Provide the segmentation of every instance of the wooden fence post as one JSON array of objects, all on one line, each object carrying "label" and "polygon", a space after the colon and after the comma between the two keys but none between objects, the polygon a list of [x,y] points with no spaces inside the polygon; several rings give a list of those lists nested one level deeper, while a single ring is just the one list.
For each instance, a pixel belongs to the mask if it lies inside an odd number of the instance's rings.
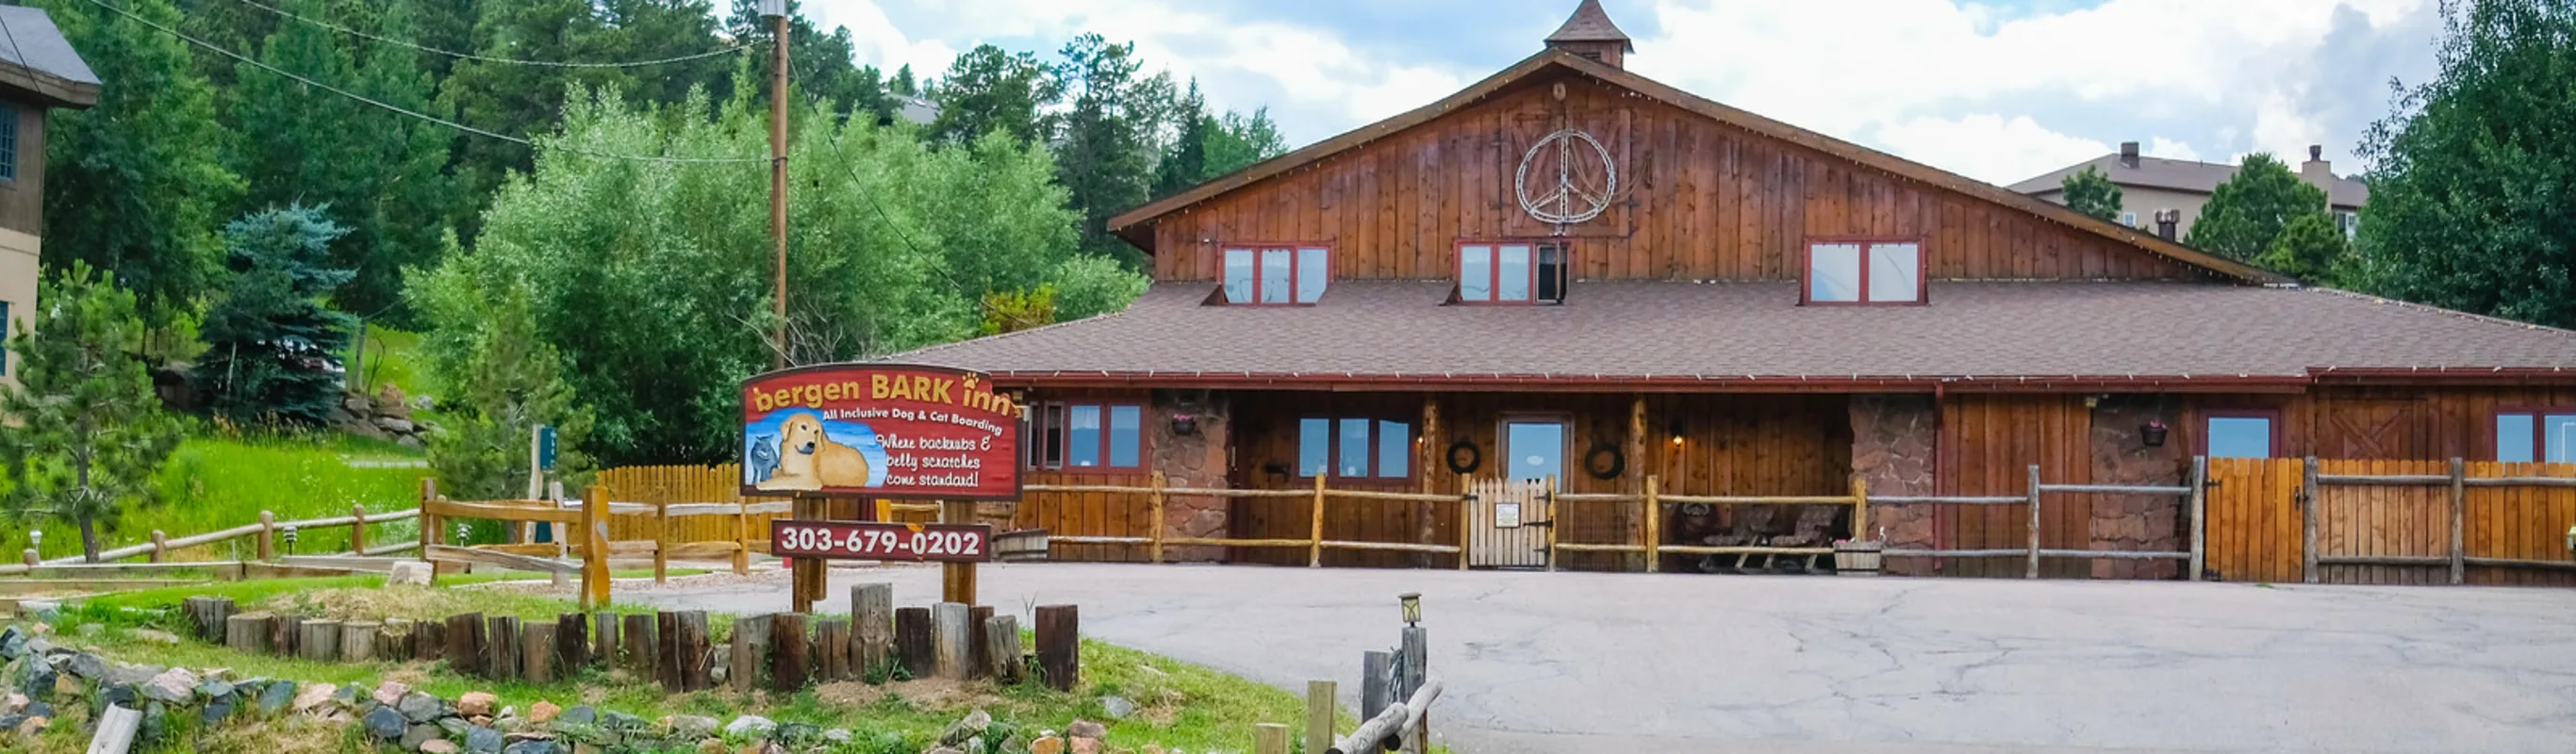
[{"label": "wooden fence post", "polygon": [[[430,546],[442,543],[443,519],[432,512],[430,504],[437,498],[435,477],[424,477],[421,481],[421,496],[420,515],[418,519],[420,547],[419,556],[425,560],[429,557]],[[436,561],[430,561],[430,582],[434,586],[438,568]]]},{"label": "wooden fence post", "polygon": [[592,638],[591,657],[603,668],[611,668],[620,667],[621,630],[621,616],[605,613],[596,614],[596,624]]},{"label": "wooden fence post", "polygon": [[936,642],[932,611],[929,607],[905,607],[894,610],[896,654],[902,668],[912,679],[932,678],[937,669]]},{"label": "wooden fence post", "polygon": [[342,625],[337,621],[316,619],[303,622],[299,630],[296,650],[298,655],[304,659],[316,661],[335,661],[341,658],[338,649]]},{"label": "wooden fence post", "polygon": [[1165,510],[1165,498],[1166,476],[1159,469],[1152,472],[1149,477],[1150,536],[1149,555],[1150,562],[1158,564],[1163,562],[1165,531],[1166,527]]},{"label": "wooden fence post", "polygon": [[258,522],[261,528],[255,536],[257,560],[261,562],[273,562],[275,558],[274,542],[275,538],[275,514],[270,511],[264,510],[259,513]]},{"label": "wooden fence post", "polygon": [[1468,571],[1470,564],[1470,546],[1472,538],[1474,511],[1479,502],[1474,492],[1472,479],[1466,472],[1458,474],[1460,493],[1458,531],[1459,535],[1457,569],[1461,571]]},{"label": "wooden fence post", "polygon": [[556,625],[556,650],[568,675],[575,673],[590,663],[589,617],[583,613],[559,613]]},{"label": "wooden fence post", "polygon": [[668,534],[669,520],[668,511],[669,503],[667,499],[656,501],[655,507],[653,531],[654,549],[653,557],[655,580],[657,584],[667,584],[668,556],[671,540]]},{"label": "wooden fence post", "polygon": [[230,615],[225,618],[225,645],[233,651],[254,654],[269,654],[271,643],[271,617],[262,613],[245,614]]},{"label": "wooden fence post", "polygon": [[485,623],[482,613],[469,613],[448,617],[445,630],[446,658],[452,672],[464,675],[482,675]]},{"label": "wooden fence post", "polygon": [[2027,505],[2028,509],[2026,579],[2035,579],[2039,577],[2042,524],[2042,508],[2041,473],[2039,464],[2030,464],[2028,470]]},{"label": "wooden fence post", "polygon": [[989,648],[990,675],[999,683],[1006,684],[1016,683],[1021,678],[1024,661],[1021,641],[1015,616],[998,614],[984,624],[984,630]]},{"label": "wooden fence post", "polygon": [[735,575],[748,575],[751,551],[751,537],[748,510],[751,501],[737,494],[737,514],[735,518],[735,536],[737,547],[733,554],[732,567]]},{"label": "wooden fence post", "polygon": [[199,638],[208,642],[222,641],[227,631],[227,618],[235,612],[235,604],[231,598],[198,596],[183,598],[183,610],[191,620]]},{"label": "wooden fence post", "polygon": [[2465,567],[2464,526],[2465,510],[2465,460],[2454,456],[2450,461],[2449,504],[2449,556],[2448,571],[2449,583],[2456,585],[2464,583]]},{"label": "wooden fence post", "polygon": [[968,678],[981,678],[989,676],[991,646],[984,627],[996,612],[992,606],[977,605],[969,608],[966,631],[968,636],[969,651],[966,672]]},{"label": "wooden fence post", "polygon": [[373,661],[379,653],[378,644],[382,634],[382,623],[357,621],[342,624],[337,641],[339,646],[339,659],[349,662],[364,662]]},{"label": "wooden fence post", "polygon": [[1557,476],[1552,474],[1546,477],[1545,487],[1542,491],[1546,501],[1545,542],[1546,572],[1554,572],[1558,570],[1560,560],[1557,548],[1559,541],[1559,522],[1564,521],[1566,517],[1556,493],[1559,483]]},{"label": "wooden fence post", "polygon": [[153,548],[148,558],[148,563],[165,563],[167,556],[167,534],[157,529],[151,532],[150,538],[153,544]]},{"label": "wooden fence post", "polygon": [[[1645,549],[1646,569],[1648,573],[1660,573],[1660,556],[1662,508],[1659,498],[1659,476],[1649,474],[1645,479],[1643,493],[1643,507],[1645,514]],[[1324,745],[1330,746],[1329,733]]]},{"label": "wooden fence post", "polygon": [[824,682],[844,681],[851,677],[848,660],[850,655],[848,645],[850,624],[846,618],[820,618],[815,621],[813,661],[817,680]]},{"label": "wooden fence post", "polygon": [[795,691],[805,686],[811,674],[811,659],[808,632],[808,615],[804,613],[782,613],[774,616],[770,626],[772,655],[771,674],[774,689],[781,691]]},{"label": "wooden fence post", "polygon": [[621,617],[622,624],[619,632],[624,654],[624,665],[642,682],[656,682],[662,678],[659,666],[658,616],[653,614],[632,614]]},{"label": "wooden fence post", "polygon": [[512,680],[520,677],[523,645],[521,620],[514,616],[493,616],[488,618],[485,642],[485,677],[494,680]]},{"label": "wooden fence post", "polygon": [[447,623],[439,620],[423,620],[413,626],[412,659],[424,662],[436,662],[445,655]]},{"label": "wooden fence post", "polygon": [[886,663],[893,636],[892,585],[887,583],[867,583],[853,586],[851,591],[853,628],[851,644],[852,663],[856,674],[864,676],[877,670]]},{"label": "wooden fence post", "polygon": [[523,667],[522,678],[531,683],[551,683],[555,678],[555,656],[557,649],[559,624],[540,621],[525,624],[522,629],[523,642],[520,651]]},{"label": "wooden fence post", "polygon": [[1289,729],[1285,724],[1271,723],[1256,723],[1254,735],[1254,754],[1289,754]]},{"label": "wooden fence post", "polygon": [[1324,752],[1332,746],[1337,712],[1336,683],[1330,680],[1310,680],[1307,685],[1306,699],[1307,709],[1305,752]]},{"label": "wooden fence post", "polygon": [[1853,499],[1852,514],[1852,530],[1851,539],[1856,542],[1869,540],[1868,484],[1866,478],[1858,474],[1853,474],[1850,480],[1850,494]]},{"label": "wooden fence post", "polygon": [[941,678],[953,680],[965,680],[972,660],[970,625],[970,605],[954,602],[940,602],[932,607],[932,617],[935,654],[935,672]]},{"label": "wooden fence post", "polygon": [[676,613],[675,624],[678,629],[679,641],[672,642],[679,672],[678,677],[684,690],[693,691],[711,688],[711,660],[708,615],[705,611],[692,610]]},{"label": "wooden fence post", "polygon": [[2188,567],[2190,571],[2185,576],[2187,581],[2197,581],[2202,579],[2205,572],[2207,527],[2206,522],[2206,491],[2208,484],[2208,456],[2203,455],[2194,457],[2189,480],[2188,509],[2191,520]]},{"label": "wooden fence post", "polygon": [[1038,659],[1045,684],[1059,691],[1070,691],[1076,684],[1079,674],[1079,621],[1077,605],[1046,605],[1035,608],[1035,636]]},{"label": "wooden fence post", "polygon": [[353,504],[351,508],[353,520],[351,527],[350,540],[351,545],[350,550],[353,555],[362,556],[366,555],[366,535],[365,528],[367,524],[366,513],[362,505]]},{"label": "wooden fence post", "polygon": [[1391,681],[1394,654],[1384,651],[1365,651],[1363,655],[1363,666],[1360,717],[1362,721],[1373,719],[1392,701]]},{"label": "wooden fence post", "polygon": [[2318,458],[2309,456],[2304,459],[2301,493],[2302,523],[2302,562],[2304,583],[2312,584],[2319,583],[2319,572],[2317,546],[2318,510],[2321,505]]},{"label": "wooden fence post", "polygon": [[1326,482],[1331,470],[1327,469],[1315,475],[1315,486],[1311,515],[1312,522],[1310,533],[1310,567],[1320,567],[1320,558],[1322,547],[1326,500]]},{"label": "wooden fence post", "polygon": [[581,505],[580,526],[580,538],[584,551],[582,563],[581,594],[580,606],[585,611],[605,610],[610,600],[610,578],[607,527],[608,494],[605,487],[594,485],[589,488]]}]

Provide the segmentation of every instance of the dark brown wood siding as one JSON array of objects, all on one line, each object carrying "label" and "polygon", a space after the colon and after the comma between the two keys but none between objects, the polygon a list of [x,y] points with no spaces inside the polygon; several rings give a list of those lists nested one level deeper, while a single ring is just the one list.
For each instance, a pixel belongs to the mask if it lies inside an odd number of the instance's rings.
[{"label": "dark brown wood siding", "polygon": [[[1586,279],[1776,280],[1798,278],[1799,250],[1806,238],[1861,236],[1923,240],[1928,276],[1937,279],[2184,279],[2200,277],[2192,267],[2028,213],[1899,177],[1741,129],[1568,72],[1534,78],[1451,115],[1165,216],[1154,224],[1156,277],[1165,280],[1211,280],[1221,275],[1223,245],[1258,242],[1326,243],[1333,246],[1337,279],[1441,279],[1453,276],[1454,244],[1462,238],[1540,237],[1555,231],[1524,213],[1515,194],[1514,178],[1527,148],[1561,125],[1591,132],[1610,151],[1620,173],[1618,201],[1597,219],[1570,227],[1577,276]],[[1560,82],[1567,96],[1560,103],[1552,93]]]},{"label": "dark brown wood siding", "polygon": [[17,128],[15,176],[10,179],[0,179],[0,227],[32,235],[43,236],[43,183],[45,171],[45,108],[40,104],[17,100],[6,100],[6,104],[16,112]]}]

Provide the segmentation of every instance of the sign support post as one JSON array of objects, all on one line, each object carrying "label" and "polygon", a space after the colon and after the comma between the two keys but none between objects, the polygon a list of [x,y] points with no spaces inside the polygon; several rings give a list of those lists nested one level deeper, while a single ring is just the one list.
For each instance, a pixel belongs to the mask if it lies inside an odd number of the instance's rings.
[{"label": "sign support post", "polygon": [[[828,566],[823,560],[812,557],[798,557],[793,559],[791,569],[791,592],[793,613],[812,613],[814,605],[823,599],[828,579]],[[792,503],[792,517],[801,520],[818,520],[827,518],[829,498],[799,494]]]},{"label": "sign support post", "polygon": [[[948,562],[943,564],[943,601],[971,605],[977,604],[977,562]],[[973,524],[974,502],[944,500],[939,503],[939,522],[945,524]]]}]

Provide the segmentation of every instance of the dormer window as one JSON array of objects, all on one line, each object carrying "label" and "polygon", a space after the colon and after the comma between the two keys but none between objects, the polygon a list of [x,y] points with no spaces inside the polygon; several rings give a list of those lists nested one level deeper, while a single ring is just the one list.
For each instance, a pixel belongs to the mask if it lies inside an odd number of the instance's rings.
[{"label": "dormer window", "polygon": [[1457,302],[1465,304],[1561,304],[1567,286],[1569,253],[1565,242],[1557,240],[1536,241],[1461,242],[1457,255]]},{"label": "dormer window", "polygon": [[1315,303],[1326,290],[1331,273],[1328,248],[1319,246],[1237,246],[1224,249],[1224,292],[1228,303],[1236,305],[1302,305]]},{"label": "dormer window", "polygon": [[1909,240],[1813,240],[1807,245],[1806,283],[1802,290],[1802,304],[1918,304],[1924,302],[1921,243]]}]

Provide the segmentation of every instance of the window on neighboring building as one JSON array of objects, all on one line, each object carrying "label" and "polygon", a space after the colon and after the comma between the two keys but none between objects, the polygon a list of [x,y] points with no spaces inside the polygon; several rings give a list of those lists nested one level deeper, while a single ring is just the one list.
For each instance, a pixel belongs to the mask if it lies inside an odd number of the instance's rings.
[{"label": "window on neighboring building", "polygon": [[1408,478],[1413,449],[1409,423],[1361,417],[1309,417],[1300,420],[1298,476],[1310,477],[1328,473],[1334,477],[1397,479]]},{"label": "window on neighboring building", "polygon": [[2496,460],[2506,462],[2576,462],[2576,408],[2497,412],[2495,419]]},{"label": "window on neighboring building", "polygon": [[1808,246],[1807,279],[1804,294],[1807,303],[1919,303],[1923,301],[1921,245],[1912,241],[1817,241]]},{"label": "window on neighboring building", "polygon": [[2203,416],[2202,442],[2204,455],[2215,458],[2269,458],[2275,455],[2274,427],[2276,416],[2269,412],[2213,412]]},{"label": "window on neighboring building", "polygon": [[2133,228],[2139,227],[2138,216],[2136,212],[2132,211],[2124,211],[2120,213],[2119,220],[2120,224]]},{"label": "window on neighboring building", "polygon": [[1328,248],[1317,246],[1293,246],[1271,247],[1227,247],[1223,252],[1224,292],[1229,303],[1239,305],[1290,305],[1315,303],[1326,290],[1331,274]]},{"label": "window on neighboring building", "polygon": [[2347,241],[2357,238],[2358,224],[2358,214],[2354,211],[2338,211],[2336,214],[2338,225],[2347,237]]},{"label": "window on neighboring building", "polygon": [[1130,404],[1046,403],[1031,407],[1024,436],[1028,438],[1027,467],[1035,469],[1061,469],[1107,471],[1132,471],[1142,467],[1142,407]]},{"label": "window on neighboring building", "polygon": [[1561,303],[1566,289],[1569,256],[1566,244],[1560,241],[1525,241],[1487,242],[1462,242],[1458,247],[1458,302],[1471,304],[1544,303]]},{"label": "window on neighboring building", "polygon": [[19,112],[14,104],[0,103],[0,180],[14,180],[17,175],[16,170],[18,151]]}]

